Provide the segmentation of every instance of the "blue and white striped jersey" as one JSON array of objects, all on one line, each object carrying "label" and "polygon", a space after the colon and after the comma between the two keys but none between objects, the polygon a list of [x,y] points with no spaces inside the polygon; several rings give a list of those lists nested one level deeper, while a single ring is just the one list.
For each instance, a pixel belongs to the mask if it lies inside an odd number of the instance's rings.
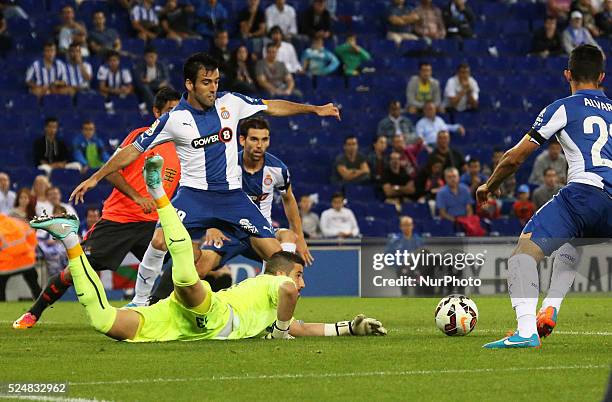
[{"label": "blue and white striped jersey", "polygon": [[57,81],[66,81],[66,66],[62,60],[55,59],[50,67],[46,66],[43,59],[38,59],[33,62],[27,70],[26,75],[26,82],[33,82],[39,86],[48,86]]},{"label": "blue and white striped jersey", "polygon": [[238,162],[237,130],[239,121],[267,109],[262,99],[255,99],[236,93],[223,92],[218,94],[214,107],[207,110],[199,110],[192,107],[187,101],[187,97],[185,93],[178,105],[171,111],[162,116],[132,144],[142,152],[161,143],[174,141],[181,165],[181,174],[180,185],[203,190],[230,190],[242,188],[242,170]]},{"label": "blue and white striped jersey", "polygon": [[[252,174],[248,173],[243,168],[242,183],[243,189],[258,207],[269,223],[272,223],[271,214],[274,190],[284,195],[290,186],[290,175],[287,166],[279,159],[273,155],[266,152],[264,158],[264,164],[262,169]],[[243,150],[238,155],[240,167],[243,167]]]},{"label": "blue and white striped jersey", "polygon": [[142,5],[137,5],[132,8],[130,13],[130,17],[132,21],[143,21],[148,22],[154,25],[158,25],[159,21],[157,12],[154,7],[148,9]]},{"label": "blue and white striped jersey", "polygon": [[568,173],[568,182],[581,183],[601,188],[612,197],[612,102],[601,90],[579,90],[574,95],[557,100],[542,110],[530,131],[531,141],[541,145],[555,134],[562,147],[569,166]]},{"label": "blue and white striped jersey", "polygon": [[[66,82],[68,86],[82,88],[89,88],[90,84],[90,81],[84,79],[80,66],[78,65],[67,62],[66,65]],[[83,66],[91,78],[92,75],[92,67],[90,63],[83,61]]]},{"label": "blue and white striped jersey", "polygon": [[132,77],[131,73],[129,69],[120,67],[116,72],[112,72],[108,66],[109,65],[104,64],[99,67],[97,74],[97,80],[100,82],[105,82],[109,88],[119,88],[124,85],[128,85],[132,83]]}]

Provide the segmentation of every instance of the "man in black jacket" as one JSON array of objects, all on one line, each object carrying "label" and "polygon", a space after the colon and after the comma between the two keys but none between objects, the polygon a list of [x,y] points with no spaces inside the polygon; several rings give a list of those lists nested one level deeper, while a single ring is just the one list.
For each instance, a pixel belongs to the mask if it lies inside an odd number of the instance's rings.
[{"label": "man in black jacket", "polygon": [[563,53],[561,38],[560,34],[557,30],[557,22],[556,18],[550,16],[545,19],[544,27],[535,32],[532,41],[531,53],[537,54],[542,57],[555,56],[559,55]]},{"label": "man in black jacket", "polygon": [[44,171],[49,175],[53,169],[60,168],[80,170],[81,166],[78,162],[69,162],[69,151],[65,143],[62,139],[57,137],[59,126],[57,118],[53,117],[49,117],[45,120],[44,127],[44,135],[34,141],[33,146],[34,166]]},{"label": "man in black jacket", "polygon": [[472,27],[475,17],[473,12],[470,7],[466,4],[466,0],[451,0],[443,11],[443,18],[447,31],[447,38],[455,37],[456,38],[462,38],[466,39],[474,36]]},{"label": "man in black jacket", "polygon": [[141,102],[139,107],[142,114],[146,114],[147,111],[152,109],[156,92],[162,87],[169,86],[169,73],[166,65],[158,60],[158,54],[154,47],[150,46],[145,49],[144,56],[144,60],[134,66],[134,80],[136,92]]}]

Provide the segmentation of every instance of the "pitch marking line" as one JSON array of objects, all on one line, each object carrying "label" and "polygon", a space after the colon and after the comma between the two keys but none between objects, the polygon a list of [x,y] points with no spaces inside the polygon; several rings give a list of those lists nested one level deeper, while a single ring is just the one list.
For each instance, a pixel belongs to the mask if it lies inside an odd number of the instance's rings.
[{"label": "pitch marking line", "polygon": [[[585,332],[577,331],[572,331],[554,330],[552,336],[557,335],[569,335],[592,336],[612,336],[612,332],[600,331],[589,331]],[[503,334],[505,330],[481,329],[475,329],[473,333],[494,333]],[[423,333],[438,333],[438,331],[432,330],[417,329],[416,332]],[[393,331],[393,329],[390,330]]]},{"label": "pitch marking line", "polygon": [[541,371],[600,369],[609,369],[610,365],[573,365],[569,366],[555,366],[502,368],[458,369],[426,370],[390,371],[361,372],[343,373],[307,373],[268,375],[246,376],[220,376],[185,378],[160,378],[89,382],[69,382],[70,386],[112,385],[123,384],[150,383],[183,382],[206,381],[227,381],[260,380],[295,379],[314,378],[324,379],[325,378],[366,377],[389,376],[434,375],[447,374],[497,373],[506,372]]},{"label": "pitch marking line", "polygon": [[74,398],[60,397],[37,395],[0,395],[0,399],[7,399],[30,400],[38,401],[61,402],[109,402],[102,400],[96,399]]}]

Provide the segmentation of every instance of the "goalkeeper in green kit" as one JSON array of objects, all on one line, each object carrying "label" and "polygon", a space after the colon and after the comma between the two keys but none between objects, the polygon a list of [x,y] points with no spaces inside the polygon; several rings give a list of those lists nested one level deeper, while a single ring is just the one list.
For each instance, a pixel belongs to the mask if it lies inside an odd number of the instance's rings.
[{"label": "goalkeeper in green kit", "polygon": [[109,304],[98,276],[89,264],[78,241],[77,231],[79,226],[77,217],[69,215],[58,217],[39,217],[30,222],[33,228],[44,230],[63,242],[68,254],[70,270],[79,301],[85,308],[91,325],[98,331],[114,339],[132,342],[144,342],[211,339],[238,339],[265,336],[270,339],[289,339],[293,337],[312,336],[369,335],[385,335],[387,331],[378,320],[359,315],[351,321],[343,321],[332,324],[305,323],[292,319],[301,289],[305,286],[303,277],[304,261],[296,254],[283,251],[275,253],[267,263],[265,273],[254,278],[248,279],[228,289],[214,293],[207,282],[199,279],[193,260],[191,239],[166,195],[162,185],[161,170],[164,160],[156,154],[145,161],[144,175],[148,190],[156,202],[160,222],[164,230],[165,240],[173,260],[172,277],[175,291],[167,298],[151,306],[116,309]]}]

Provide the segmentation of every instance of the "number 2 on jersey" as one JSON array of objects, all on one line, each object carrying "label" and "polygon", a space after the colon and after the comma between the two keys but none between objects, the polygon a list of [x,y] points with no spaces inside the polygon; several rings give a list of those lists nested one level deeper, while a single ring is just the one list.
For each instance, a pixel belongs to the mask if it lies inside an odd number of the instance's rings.
[{"label": "number 2 on jersey", "polygon": [[594,134],[594,126],[598,126],[600,134],[598,138],[593,145],[591,152],[593,166],[604,166],[612,168],[612,160],[601,157],[601,152],[607,141],[609,136],[612,136],[612,123],[609,129],[604,119],[598,116],[589,116],[584,121],[583,126],[585,134]]}]

